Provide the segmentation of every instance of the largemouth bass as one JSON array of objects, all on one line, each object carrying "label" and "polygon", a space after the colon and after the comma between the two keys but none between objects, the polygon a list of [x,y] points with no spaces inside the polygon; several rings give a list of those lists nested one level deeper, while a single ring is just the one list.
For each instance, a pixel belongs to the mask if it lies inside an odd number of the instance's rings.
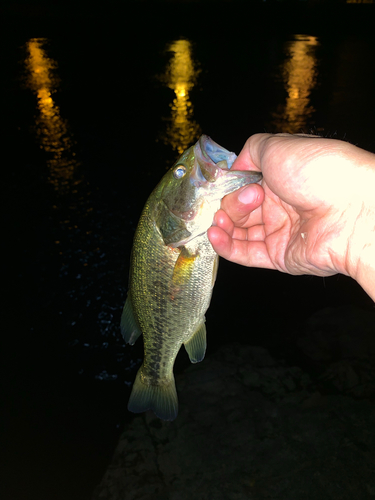
[{"label": "largemouth bass", "polygon": [[173,372],[174,361],[183,343],[192,363],[196,363],[204,358],[206,347],[205,313],[209,306],[218,266],[218,256],[208,240],[207,232],[224,196],[245,185],[261,181],[262,173],[253,171],[235,171],[229,170],[237,156],[220,146],[203,134],[196,144],[185,151],[179,159],[165,175],[149,197],[141,215],[134,238],[130,265],[129,288],[121,319],[121,331],[126,342],[132,345],[143,332],[144,344],[144,361],[137,374],[127,408],[136,413],[151,409],[160,419],[173,420],[177,416],[178,402]]}]

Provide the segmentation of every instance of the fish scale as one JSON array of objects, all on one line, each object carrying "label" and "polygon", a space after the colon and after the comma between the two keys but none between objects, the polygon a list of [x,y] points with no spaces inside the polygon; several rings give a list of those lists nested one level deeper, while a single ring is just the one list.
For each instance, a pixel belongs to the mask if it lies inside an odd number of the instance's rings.
[{"label": "fish scale", "polygon": [[206,136],[202,136],[195,146],[190,147],[166,174],[147,200],[135,233],[130,264],[129,289],[121,320],[121,328],[125,341],[132,345],[142,333],[144,341],[144,361],[137,374],[127,408],[135,412],[142,412],[151,409],[159,417],[165,420],[172,420],[177,416],[178,404],[173,372],[174,361],[183,343],[191,361],[198,362],[204,358],[206,347],[205,313],[210,303],[218,265],[218,257],[208,240],[207,233],[223,196],[242,186],[262,179],[259,172],[230,171],[225,165],[233,162],[236,156],[223,148]]}]

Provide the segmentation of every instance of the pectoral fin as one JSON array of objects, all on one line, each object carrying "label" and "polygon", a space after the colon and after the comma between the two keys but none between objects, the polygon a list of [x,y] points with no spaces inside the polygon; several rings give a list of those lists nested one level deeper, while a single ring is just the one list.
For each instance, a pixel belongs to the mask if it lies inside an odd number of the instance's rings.
[{"label": "pectoral fin", "polygon": [[135,318],[132,305],[130,294],[128,294],[123,310],[121,318],[121,332],[126,343],[133,345],[141,334],[141,331],[139,327],[138,323]]},{"label": "pectoral fin", "polygon": [[206,329],[204,321],[203,321],[195,333],[184,345],[187,352],[192,363],[196,363],[202,361],[205,355],[206,347]]},{"label": "pectoral fin", "polygon": [[185,240],[191,236],[191,233],[187,230],[184,222],[170,211],[162,200],[157,206],[154,215],[155,223],[159,230],[161,234],[164,241],[165,245],[170,245]]},{"label": "pectoral fin", "polygon": [[190,252],[186,247],[181,247],[181,251],[179,256],[176,261],[173,271],[172,281],[174,285],[178,286],[183,284],[188,283],[191,278],[194,268],[195,260],[199,253],[194,254]]}]

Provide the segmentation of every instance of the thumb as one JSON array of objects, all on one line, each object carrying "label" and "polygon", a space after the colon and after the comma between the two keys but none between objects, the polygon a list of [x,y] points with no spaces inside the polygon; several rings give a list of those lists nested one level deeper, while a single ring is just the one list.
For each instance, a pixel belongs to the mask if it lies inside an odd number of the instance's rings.
[{"label": "thumb", "polygon": [[224,197],[221,204],[221,208],[225,211],[232,220],[234,224],[240,226],[246,223],[249,214],[261,205],[264,199],[264,190],[259,184],[251,184],[240,189]]}]

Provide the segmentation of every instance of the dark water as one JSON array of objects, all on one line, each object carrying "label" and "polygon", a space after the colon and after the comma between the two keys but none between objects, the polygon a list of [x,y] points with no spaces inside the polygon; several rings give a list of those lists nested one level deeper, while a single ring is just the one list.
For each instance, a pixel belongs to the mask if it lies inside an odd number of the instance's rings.
[{"label": "dark water", "polygon": [[[373,5],[340,6],[323,13],[305,6],[258,5],[249,11],[243,3],[223,3],[214,9],[205,3],[149,4],[129,8],[124,16],[114,3],[88,10],[65,3],[52,6],[41,1],[36,10],[22,3],[2,9],[2,110],[4,227],[6,308],[2,337],[4,344],[2,415],[5,421],[2,450],[5,493],[0,497],[13,500],[88,499],[110,460],[117,438],[131,417],[125,409],[131,383],[142,355],[141,346],[124,347],[118,326],[127,287],[128,262],[133,234],[141,208],[151,190],[176,157],[203,132],[228,149],[239,152],[247,136],[260,131],[312,132],[343,139],[375,152],[375,40],[372,34]],[[212,305],[207,315],[209,353],[224,342],[237,341],[266,346],[277,355],[300,323],[315,311],[328,305],[354,304],[370,309],[373,303],[355,283],[341,275],[324,280],[311,277],[291,277],[270,271],[244,269],[222,261]],[[183,355],[177,360],[177,371],[189,364]]]}]

